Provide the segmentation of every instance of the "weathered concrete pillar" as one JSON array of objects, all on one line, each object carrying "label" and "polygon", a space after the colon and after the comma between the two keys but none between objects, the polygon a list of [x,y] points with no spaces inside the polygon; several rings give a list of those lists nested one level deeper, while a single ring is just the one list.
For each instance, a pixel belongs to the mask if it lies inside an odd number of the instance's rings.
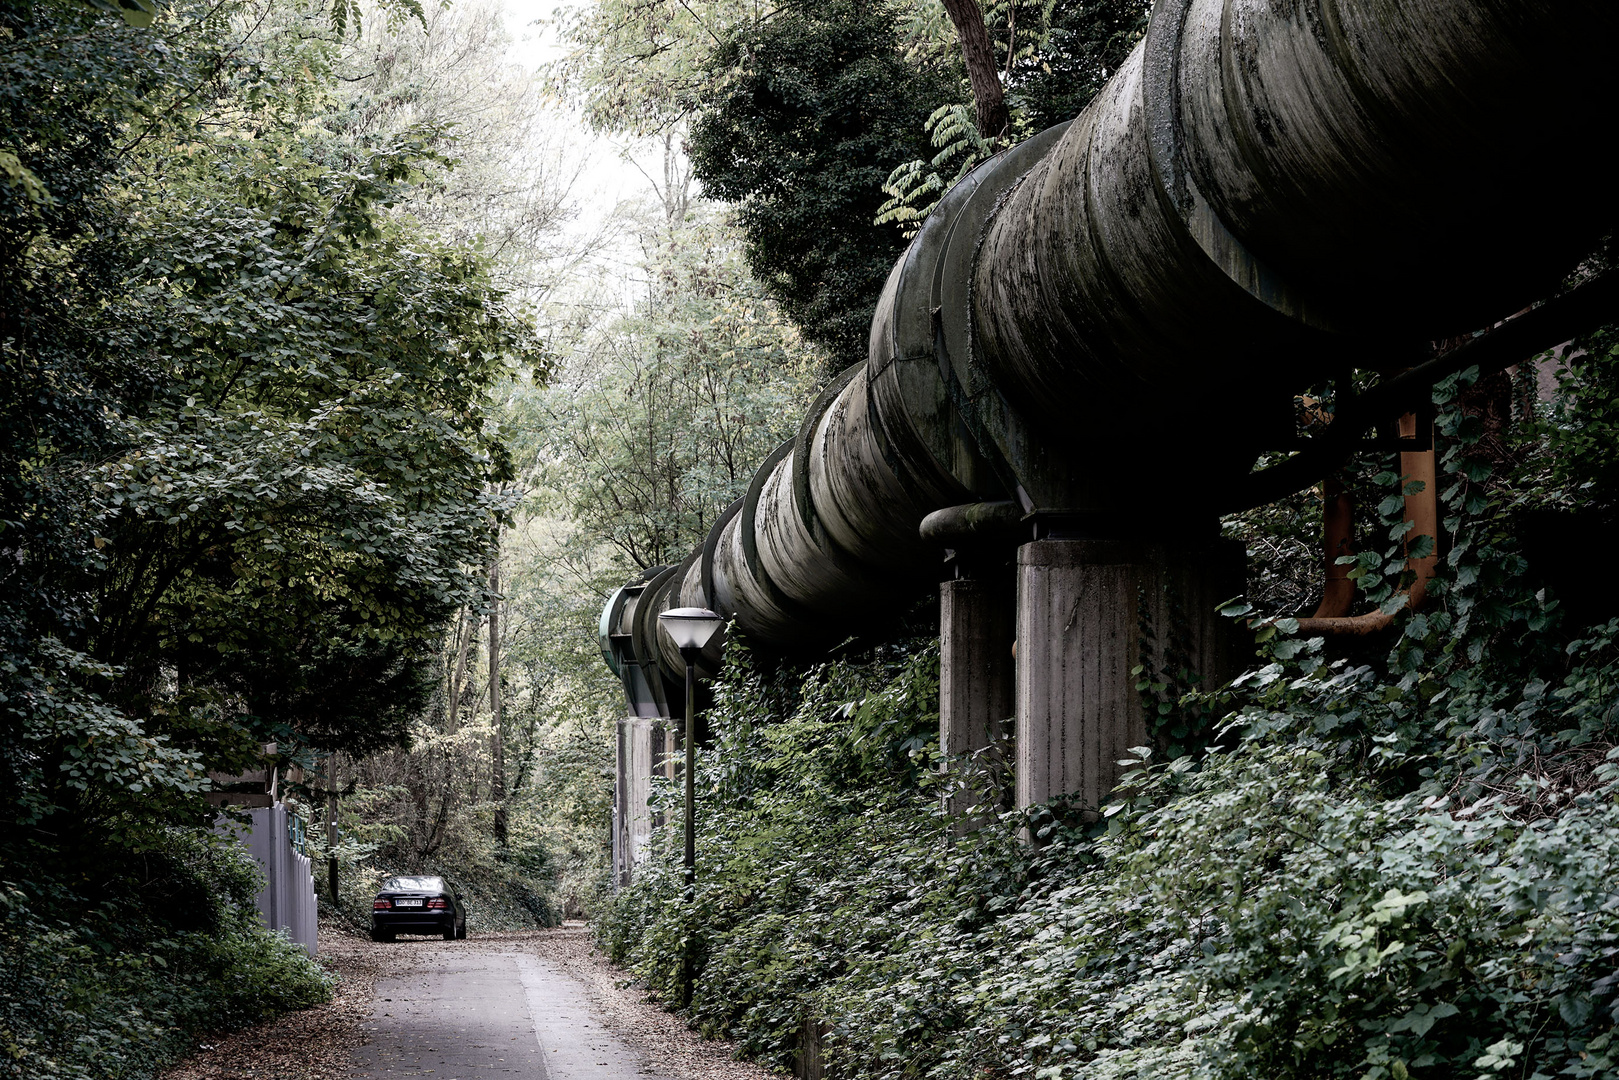
[{"label": "weathered concrete pillar", "polygon": [[678,723],[665,718],[660,718],[654,722],[652,733],[653,770],[655,775],[669,779],[675,779],[678,775],[678,764],[682,757],[681,737]]},{"label": "weathered concrete pillar", "polygon": [[[1017,541],[1029,535],[1019,507],[1010,501],[962,504],[929,514],[920,525],[920,537],[943,548],[951,576],[940,584],[940,744],[942,753],[959,758],[983,751],[1007,733],[1014,706],[1012,649],[1016,603],[1016,576],[1013,557]],[[977,799],[977,793],[963,791],[949,797],[950,809],[964,813]]]},{"label": "weathered concrete pillar", "polygon": [[634,868],[644,856],[650,841],[652,823],[648,804],[654,767],[653,740],[654,720],[644,717],[628,717],[618,721],[615,823],[613,850],[615,881],[620,888],[631,883]]},{"label": "weathered concrete pillar", "polygon": [[1182,547],[1117,541],[1045,539],[1020,546],[1018,560],[1016,687],[1017,799],[1021,807],[1072,794],[1089,811],[1104,805],[1131,747],[1154,744],[1154,736],[1133,668],[1145,662],[1149,674],[1177,674],[1183,666],[1202,675],[1202,687],[1214,687],[1228,675],[1230,659],[1229,628],[1214,608],[1242,591],[1241,547],[1216,540]]},{"label": "weathered concrete pillar", "polygon": [[940,743],[945,755],[968,755],[988,747],[1000,735],[1014,713],[1012,647],[1015,612],[1015,580],[1008,574],[948,580],[941,584],[940,635]]}]

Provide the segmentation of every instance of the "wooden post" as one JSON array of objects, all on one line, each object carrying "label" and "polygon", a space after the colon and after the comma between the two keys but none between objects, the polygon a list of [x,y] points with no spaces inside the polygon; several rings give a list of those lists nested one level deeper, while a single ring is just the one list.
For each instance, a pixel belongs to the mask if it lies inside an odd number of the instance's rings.
[{"label": "wooden post", "polygon": [[795,1076],[800,1080],[823,1080],[824,1070],[822,1059],[822,1038],[827,1029],[819,1020],[807,1016],[802,1019],[798,1035],[798,1049],[795,1058]]}]

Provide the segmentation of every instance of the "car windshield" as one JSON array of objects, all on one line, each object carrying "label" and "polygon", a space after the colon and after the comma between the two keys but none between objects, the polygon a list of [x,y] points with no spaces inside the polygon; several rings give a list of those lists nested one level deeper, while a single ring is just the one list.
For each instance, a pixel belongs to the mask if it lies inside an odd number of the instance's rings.
[{"label": "car windshield", "polygon": [[383,891],[408,891],[443,892],[443,881],[441,877],[427,876],[397,876],[386,879],[383,883]]}]

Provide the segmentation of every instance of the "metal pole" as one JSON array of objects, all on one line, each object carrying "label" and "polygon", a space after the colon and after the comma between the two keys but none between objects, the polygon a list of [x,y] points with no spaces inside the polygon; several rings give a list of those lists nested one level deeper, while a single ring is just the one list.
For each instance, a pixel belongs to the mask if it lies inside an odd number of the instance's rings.
[{"label": "metal pole", "polygon": [[685,741],[684,860],[685,906],[689,921],[687,938],[682,959],[682,983],[684,1003],[689,1005],[693,997],[694,963],[691,932],[695,927],[695,686],[695,650],[682,650],[686,663],[685,679],[686,689]]},{"label": "metal pole", "polygon": [[685,841],[684,868],[685,884],[689,894],[694,890],[695,881],[695,663],[688,659],[686,666],[685,770]]}]

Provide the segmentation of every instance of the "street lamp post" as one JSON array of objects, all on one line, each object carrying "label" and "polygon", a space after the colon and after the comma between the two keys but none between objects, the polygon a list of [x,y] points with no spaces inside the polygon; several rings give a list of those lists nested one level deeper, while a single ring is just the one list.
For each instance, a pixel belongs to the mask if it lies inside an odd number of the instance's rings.
[{"label": "street lamp post", "polygon": [[[684,816],[684,880],[687,911],[691,913],[695,902],[695,666],[698,655],[724,623],[719,614],[704,608],[679,608],[659,613],[659,623],[678,649],[685,663],[686,708],[685,713]],[[693,981],[693,956],[689,940],[682,961],[682,987],[685,1003],[691,1003]]]}]

